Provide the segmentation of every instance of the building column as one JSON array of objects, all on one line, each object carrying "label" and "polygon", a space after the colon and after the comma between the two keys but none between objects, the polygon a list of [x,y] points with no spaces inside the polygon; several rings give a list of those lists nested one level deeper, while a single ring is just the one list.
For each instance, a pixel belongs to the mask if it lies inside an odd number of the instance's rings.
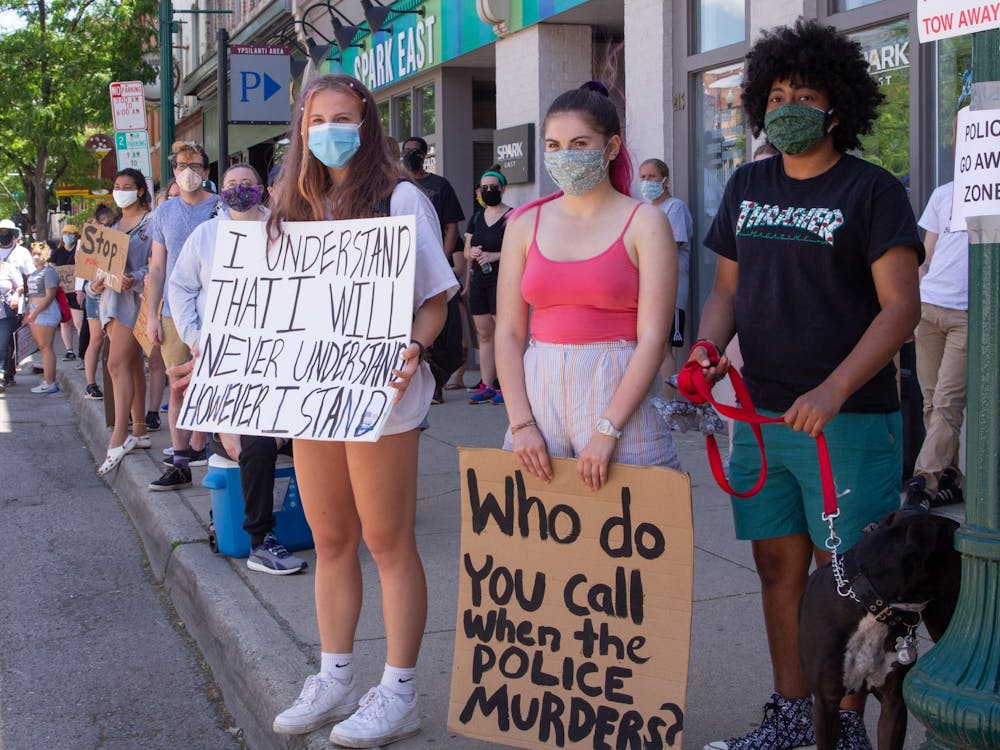
[{"label": "building column", "polygon": [[674,139],[673,86],[673,4],[662,0],[625,0],[624,8],[625,140],[636,162],[633,190],[637,196],[638,168],[644,159],[659,158],[666,162],[671,170],[671,187],[673,187],[674,166],[672,160]]},{"label": "building column", "polygon": [[592,31],[590,26],[545,24],[536,24],[501,39],[495,44],[497,120],[497,129],[528,123],[536,123],[535,182],[522,185],[509,185],[505,201],[516,206],[557,190],[543,166],[542,127],[547,109],[556,96],[569,89],[577,87],[592,78]]}]

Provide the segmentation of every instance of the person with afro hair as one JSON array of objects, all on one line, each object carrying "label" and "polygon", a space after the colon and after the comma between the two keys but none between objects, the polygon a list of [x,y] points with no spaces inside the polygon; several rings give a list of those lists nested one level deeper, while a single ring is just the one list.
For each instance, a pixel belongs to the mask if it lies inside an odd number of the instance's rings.
[{"label": "person with afro hair", "polygon": [[[794,25],[766,31],[748,53],[741,100],[750,128],[758,138],[763,130],[780,155],[741,166],[732,176],[704,243],[719,256],[714,283],[704,307],[698,337],[690,355],[711,381],[726,375],[728,359],[712,360],[737,333],[744,358],[742,373],[757,411],[785,422],[763,426],[768,473],[763,490],[751,498],[732,498],[736,536],[750,540],[760,583],[773,675],[773,693],[760,726],[742,737],[709,743],[705,750],[778,750],[815,745],[811,701],[798,656],[798,608],[812,559],[820,566],[830,562],[815,438],[823,432],[828,443],[839,509],[836,525],[841,554],[858,540],[865,527],[898,507],[902,466],[900,409],[893,358],[921,318],[917,270],[925,255],[904,186],[888,172],[847,152],[861,148],[860,136],[872,130],[882,98],[858,44],[815,21],[799,19]],[[738,492],[752,486],[760,471],[760,455],[748,424],[736,424],[730,468],[732,486]],[[864,696],[848,696],[840,710],[839,750],[870,750],[863,720]]]}]

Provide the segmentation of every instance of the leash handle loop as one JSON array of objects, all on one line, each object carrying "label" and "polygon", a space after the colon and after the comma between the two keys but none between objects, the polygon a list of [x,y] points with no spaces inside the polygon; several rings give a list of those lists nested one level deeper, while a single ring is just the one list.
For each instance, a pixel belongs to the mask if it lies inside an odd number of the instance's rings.
[{"label": "leash handle loop", "polygon": [[[732,368],[727,371],[739,406],[734,407],[717,402],[712,395],[712,385],[707,381],[700,363],[690,359],[683,367],[678,375],[677,389],[691,402],[697,404],[707,402],[722,416],[749,424],[759,449],[761,469],[753,488],[739,493],[731,487],[724,473],[721,456],[714,434],[706,435],[706,449],[711,469],[718,486],[730,495],[741,498],[751,497],[762,489],[766,481],[767,465],[762,432],[760,425],[783,423],[784,417],[767,417],[756,412],[749,392],[739,372]],[[839,515],[831,462],[825,436],[821,432],[816,439],[824,510],[823,519],[831,521]],[[711,367],[717,366],[721,359],[717,346],[705,340],[699,340],[693,348],[700,346],[706,350]]]}]

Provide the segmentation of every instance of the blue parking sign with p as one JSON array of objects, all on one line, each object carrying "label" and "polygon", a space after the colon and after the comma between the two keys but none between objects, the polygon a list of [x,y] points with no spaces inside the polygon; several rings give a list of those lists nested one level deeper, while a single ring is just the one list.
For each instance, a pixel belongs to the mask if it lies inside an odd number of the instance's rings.
[{"label": "blue parking sign with p", "polygon": [[231,54],[230,63],[231,79],[230,90],[230,123],[254,123],[287,124],[290,120],[290,57],[287,47],[267,47],[248,45],[233,45],[230,49]]}]

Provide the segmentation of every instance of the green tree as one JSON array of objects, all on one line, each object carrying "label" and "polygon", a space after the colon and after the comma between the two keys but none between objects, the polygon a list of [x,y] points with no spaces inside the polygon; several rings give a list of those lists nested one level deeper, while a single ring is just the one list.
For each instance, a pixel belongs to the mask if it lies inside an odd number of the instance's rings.
[{"label": "green tree", "polygon": [[23,25],[0,36],[0,58],[6,62],[0,81],[0,132],[5,133],[0,145],[0,171],[18,174],[30,223],[37,223],[40,233],[46,232],[47,209],[53,204],[54,186],[63,176],[93,176],[95,165],[84,149],[85,134],[95,129],[108,130],[111,126],[109,83],[116,80],[152,80],[156,72],[143,59],[144,52],[155,43],[150,21],[156,14],[156,0],[0,0],[0,11],[15,11]]}]

